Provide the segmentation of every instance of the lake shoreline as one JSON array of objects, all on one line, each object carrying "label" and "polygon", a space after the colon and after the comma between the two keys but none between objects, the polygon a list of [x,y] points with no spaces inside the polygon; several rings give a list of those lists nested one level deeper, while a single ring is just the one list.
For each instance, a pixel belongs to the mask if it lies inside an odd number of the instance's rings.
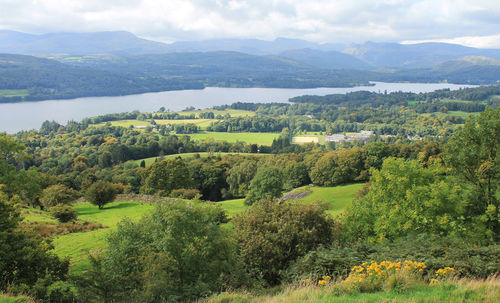
[{"label": "lake shoreline", "polygon": [[65,124],[69,121],[80,121],[85,118],[114,113],[131,112],[135,110],[142,112],[151,112],[156,111],[163,107],[171,111],[181,111],[188,107],[194,107],[198,109],[212,108],[213,106],[228,105],[238,102],[265,103],[288,103],[290,98],[305,95],[317,95],[322,96],[330,94],[343,94],[356,91],[367,91],[383,93],[400,91],[417,93],[422,92],[428,92],[448,88],[453,90],[468,87],[475,87],[475,85],[458,85],[446,83],[395,83],[373,82],[368,86],[360,86],[345,88],[288,89],[282,88],[231,88],[207,87],[201,90],[182,90],[154,92],[132,95],[104,97],[87,97],[83,98],[50,100],[28,102],[0,103],[0,132],[14,133],[24,130],[39,129],[42,123],[47,120]]}]

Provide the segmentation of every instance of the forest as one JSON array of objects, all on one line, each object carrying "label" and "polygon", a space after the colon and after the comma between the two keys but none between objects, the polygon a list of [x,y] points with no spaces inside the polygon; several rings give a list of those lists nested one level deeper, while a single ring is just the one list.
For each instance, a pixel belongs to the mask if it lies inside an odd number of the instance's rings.
[{"label": "forest", "polygon": [[[500,108],[498,104],[499,85],[456,91],[441,91],[425,94],[362,92],[321,97],[306,96],[293,99],[291,104],[265,104],[237,103],[201,111],[133,113],[111,114],[62,125],[47,120],[38,131],[23,131],[14,135],[0,134],[0,291],[25,296],[44,302],[217,302],[259,302],[259,296],[306,287],[313,293],[327,289],[336,297],[392,291],[399,294],[409,289],[438,289],[448,295],[463,290],[456,279],[495,279],[500,267]],[[299,202],[293,194],[355,185],[360,189],[340,212],[330,213],[331,204],[324,201]],[[376,133],[368,140],[295,144],[293,137],[313,132],[332,134],[372,129]],[[236,140],[232,142],[210,139],[194,139],[193,134],[209,131],[240,135],[246,132],[277,133],[270,145]],[[87,241],[91,248],[78,259],[65,257],[58,245],[66,236],[79,245]],[[88,220],[89,216],[110,216],[111,212],[126,211],[126,204],[142,213],[103,224]],[[145,128],[114,126],[115,122],[131,120],[149,123]],[[83,240],[86,235],[102,231],[102,237]],[[193,123],[197,118],[211,121],[203,127]],[[127,198],[122,202],[111,202],[119,196]],[[462,112],[461,116],[450,115],[448,111]]]}]

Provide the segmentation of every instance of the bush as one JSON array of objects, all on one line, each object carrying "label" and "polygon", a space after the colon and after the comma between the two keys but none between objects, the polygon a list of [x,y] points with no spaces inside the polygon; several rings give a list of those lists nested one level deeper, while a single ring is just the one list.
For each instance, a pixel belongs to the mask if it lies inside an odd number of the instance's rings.
[{"label": "bush", "polygon": [[249,272],[256,278],[262,277],[264,281],[271,285],[276,285],[281,281],[283,272],[295,260],[321,245],[330,245],[333,239],[334,224],[331,218],[325,214],[326,206],[317,204],[306,205],[285,203],[281,204],[275,200],[267,199],[256,203],[245,212],[233,218],[233,229],[239,244],[241,254]]},{"label": "bush", "polygon": [[75,200],[78,196],[77,192],[72,189],[65,186],[61,184],[57,184],[48,187],[43,190],[40,200],[41,204],[46,208],[50,208],[59,204],[66,204],[70,203]]},{"label": "bush", "polygon": [[317,277],[324,273],[337,278],[346,277],[352,267],[365,261],[379,261],[390,260],[395,261],[410,260],[426,263],[427,271],[434,272],[441,268],[450,267],[454,268],[458,276],[473,278],[486,278],[498,273],[500,266],[500,245],[478,246],[473,246],[467,241],[458,238],[422,235],[418,236],[411,236],[397,241],[393,243],[373,244],[360,243],[349,247],[321,248],[310,252],[292,265],[287,272],[287,278],[290,282],[306,278]]},{"label": "bush", "polygon": [[144,217],[138,222],[122,221],[108,239],[109,249],[98,259],[94,258],[93,266],[89,272],[89,280],[80,282],[84,287],[82,293],[98,296],[97,302],[114,300],[121,302],[125,300],[133,302],[158,302],[191,301],[230,286],[232,281],[232,272],[237,268],[236,263],[235,244],[226,231],[219,224],[221,209],[211,204],[198,202],[169,201],[158,205],[152,213]]},{"label": "bush", "polygon": [[284,180],[283,175],[280,169],[276,167],[263,167],[265,168],[258,169],[256,174],[252,180],[250,184],[249,191],[247,196],[245,200],[245,205],[250,205],[259,200],[267,198],[277,198],[281,196],[283,188]]},{"label": "bush", "polygon": [[56,218],[59,222],[64,223],[76,220],[77,216],[77,213],[75,209],[71,206],[69,205],[59,204],[55,206],[54,206],[49,209],[49,211],[54,218]]},{"label": "bush", "polygon": [[181,188],[183,189],[176,189],[172,190],[169,196],[172,197],[176,198],[189,199],[189,200],[194,199],[200,195],[200,191],[197,189],[187,189]]},{"label": "bush", "polygon": [[113,184],[108,182],[102,181],[97,181],[90,186],[86,192],[85,197],[88,201],[102,209],[104,205],[110,202],[115,198],[117,193],[115,188]]}]

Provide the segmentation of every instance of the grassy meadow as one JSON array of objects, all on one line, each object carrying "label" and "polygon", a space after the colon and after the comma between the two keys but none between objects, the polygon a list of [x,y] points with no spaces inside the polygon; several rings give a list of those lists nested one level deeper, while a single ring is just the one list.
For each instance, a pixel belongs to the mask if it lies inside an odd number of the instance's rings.
[{"label": "grassy meadow", "polygon": [[[354,184],[342,185],[331,187],[305,186],[294,190],[294,192],[309,192],[310,194],[304,198],[293,201],[299,203],[312,203],[318,201],[328,203],[331,208],[326,212],[334,216],[341,214],[354,200],[358,192],[364,185],[364,183],[358,183]],[[235,199],[233,200],[229,200],[217,202],[227,213],[229,217],[230,217],[248,208],[244,203],[244,199]]]},{"label": "grassy meadow", "polygon": [[288,287],[273,294],[267,294],[257,295],[246,293],[225,293],[214,296],[204,301],[207,303],[220,303],[224,302],[245,303],[288,303],[297,302],[320,303],[327,302],[331,303],[342,302],[362,303],[377,302],[406,303],[429,302],[444,303],[467,302],[500,302],[500,279],[495,278],[484,281],[480,280],[451,280],[432,286],[425,284],[417,285],[402,289],[395,289],[388,291],[382,291],[367,293],[360,293],[355,291],[345,294],[338,294],[336,289],[337,285],[336,283],[320,287],[316,286]]},{"label": "grassy meadow", "polygon": [[[73,273],[78,273],[85,269],[89,264],[87,258],[88,252],[105,247],[105,239],[110,230],[116,227],[118,222],[127,217],[134,220],[138,219],[148,212],[152,210],[154,206],[150,204],[137,202],[114,202],[106,205],[104,209],[100,210],[95,206],[88,203],[80,203],[74,204],[80,220],[103,224],[105,228],[90,231],[73,233],[57,236],[53,238],[54,251],[58,256],[70,258]],[[47,218],[32,211],[29,215],[24,214],[25,220],[33,222],[38,221],[42,221],[47,222]]]},{"label": "grassy meadow", "polygon": [[262,133],[240,132],[230,132],[232,133],[224,132],[199,132],[201,133],[191,134],[190,136],[192,140],[206,140],[225,141],[233,143],[236,142],[242,142],[255,144],[262,145],[271,145],[274,139],[278,138],[280,134],[278,133]]},{"label": "grassy meadow", "polygon": [[25,97],[29,95],[29,91],[26,89],[0,89],[0,97]]}]

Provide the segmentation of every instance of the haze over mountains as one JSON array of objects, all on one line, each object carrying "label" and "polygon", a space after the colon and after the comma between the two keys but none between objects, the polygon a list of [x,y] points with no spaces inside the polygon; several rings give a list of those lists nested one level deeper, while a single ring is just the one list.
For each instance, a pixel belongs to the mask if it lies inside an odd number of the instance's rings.
[{"label": "haze over mountains", "polygon": [[82,33],[53,33],[38,35],[2,30],[0,34],[0,55],[0,90],[24,90],[21,96],[0,96],[0,101],[7,102],[88,96],[113,95],[177,89],[200,88],[208,86],[231,87],[267,87],[288,88],[343,87],[366,84],[372,81],[450,82],[460,84],[496,84],[500,79],[500,50],[472,48],[454,44],[438,43],[405,44],[368,42],[361,44],[344,45],[338,44],[320,44],[304,40],[279,38],[272,41],[253,39],[225,39],[176,42],[169,44],[143,39],[125,31]]},{"label": "haze over mountains", "polygon": [[219,39],[196,41],[181,41],[168,44],[140,38],[128,32],[122,31],[117,31],[82,33],[52,33],[36,35],[6,30],[0,30],[0,53],[9,53],[33,55],[44,55],[63,54],[80,56],[84,55],[111,54],[125,56],[188,52],[201,52],[230,51],[262,56],[269,55],[277,55],[305,63],[316,67],[339,69],[371,69],[379,67],[406,68],[428,68],[444,62],[458,59],[467,56],[479,56],[488,57],[500,60],[500,49],[479,49],[455,44],[439,43],[404,44],[367,42],[363,44],[344,45],[340,44],[320,44],[304,40],[280,38],[270,41],[255,39]]}]

